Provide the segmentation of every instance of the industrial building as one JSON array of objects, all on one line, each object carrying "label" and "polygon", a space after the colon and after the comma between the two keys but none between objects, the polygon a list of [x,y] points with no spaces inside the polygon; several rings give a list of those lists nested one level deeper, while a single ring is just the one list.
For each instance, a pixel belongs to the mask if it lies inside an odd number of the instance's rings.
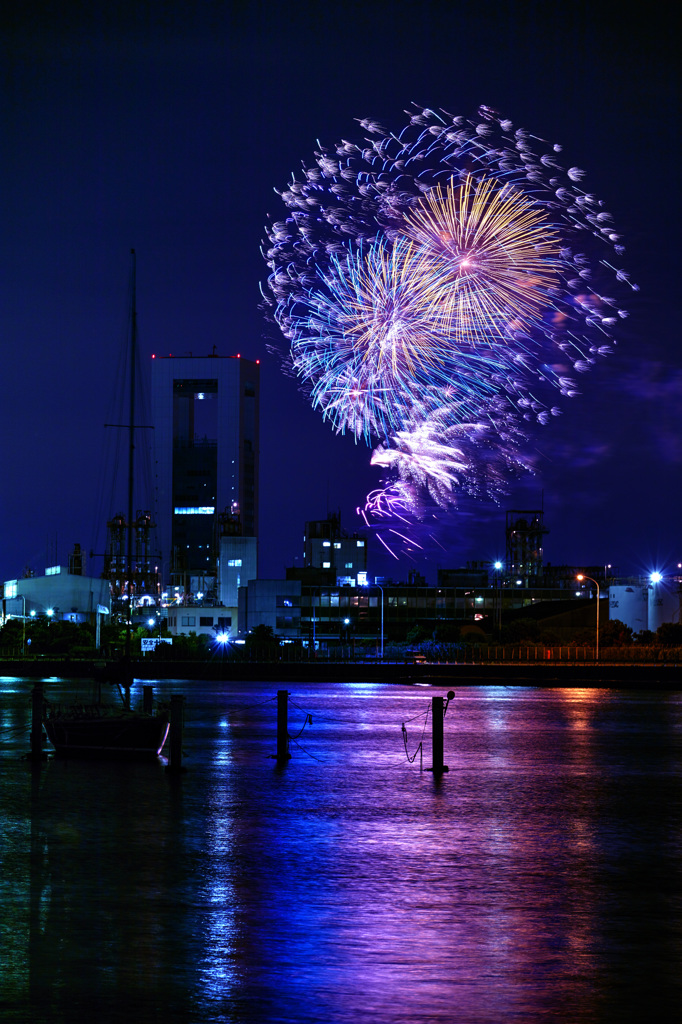
[{"label": "industrial building", "polygon": [[66,566],[58,565],[47,567],[44,575],[4,581],[2,604],[2,621],[10,617],[27,619],[46,615],[55,619],[81,623],[96,624],[98,614],[107,616],[110,612],[111,600],[109,583],[106,579],[90,577],[73,571],[73,562]]},{"label": "industrial building", "polygon": [[522,510],[507,510],[506,517],[506,559],[505,570],[508,575],[522,578],[527,586],[532,585],[543,576],[543,537],[549,532],[544,523],[544,513],[542,509]]},{"label": "industrial building", "polygon": [[172,606],[167,609],[167,615],[166,619],[168,632],[173,636],[191,634],[202,635],[214,639],[219,635],[234,636],[236,624],[236,609],[228,608],[221,606],[199,606]]},{"label": "industrial building", "polygon": [[[236,584],[229,572],[221,581],[220,570],[238,567],[228,563],[241,559],[245,571],[256,575],[255,554],[258,529],[259,411],[259,363],[239,357],[221,357],[214,353],[207,356],[154,357],[151,380],[157,536],[163,585],[171,593],[180,593],[183,603],[215,603],[231,597]],[[223,538],[230,538],[234,553],[223,545]],[[239,539],[249,540],[238,553]]]},{"label": "industrial building", "polygon": [[337,583],[352,585],[366,581],[367,571],[367,538],[355,532],[349,535],[341,526],[340,512],[327,515],[326,520],[306,521],[304,539],[304,568],[329,570]]},{"label": "industrial building", "polygon": [[503,621],[515,616],[536,617],[541,608],[544,615],[553,613],[559,629],[585,627],[592,622],[593,611],[590,590],[568,594],[564,589],[465,585],[455,586],[430,586],[389,582],[355,586],[288,578],[284,580],[252,580],[239,591],[239,632],[243,635],[259,625],[269,626],[282,638],[319,646],[351,638],[379,641],[381,635],[401,641],[416,623],[430,636],[456,626],[462,634],[481,639],[495,634]]}]

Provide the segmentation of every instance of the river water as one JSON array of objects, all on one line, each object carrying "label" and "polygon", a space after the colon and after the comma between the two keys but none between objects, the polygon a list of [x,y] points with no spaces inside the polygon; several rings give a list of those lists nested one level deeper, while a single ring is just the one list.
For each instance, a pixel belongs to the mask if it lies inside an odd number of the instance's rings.
[{"label": "river water", "polygon": [[[444,719],[446,773],[431,774],[431,696],[447,691],[423,686],[288,684],[292,759],[283,767],[276,764],[276,684],[159,682],[157,694],[185,693],[184,773],[173,776],[159,763],[133,765],[50,760],[38,768],[21,759],[29,741],[31,683],[3,678],[0,682],[0,1019],[7,1024],[64,1024],[79,1020],[103,1022],[338,1024],[492,1024],[548,1022],[679,1022],[682,1013],[682,692],[478,687],[458,689]],[[50,679],[45,692],[56,700],[77,685]]]}]

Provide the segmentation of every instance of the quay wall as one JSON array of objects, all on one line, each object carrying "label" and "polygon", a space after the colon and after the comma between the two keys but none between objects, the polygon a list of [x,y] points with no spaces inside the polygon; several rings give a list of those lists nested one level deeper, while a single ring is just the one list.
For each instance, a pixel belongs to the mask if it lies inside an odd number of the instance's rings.
[{"label": "quay wall", "polygon": [[[141,681],[166,679],[296,683],[335,682],[420,683],[446,687],[491,685],[559,687],[610,687],[682,689],[682,665],[671,661],[645,664],[541,662],[537,663],[442,663],[302,662],[236,662],[216,661],[132,662],[133,678]],[[0,676],[48,681],[50,677],[82,679],[94,678],[115,683],[121,667],[116,663],[42,659],[38,660],[15,660],[0,662]]]}]

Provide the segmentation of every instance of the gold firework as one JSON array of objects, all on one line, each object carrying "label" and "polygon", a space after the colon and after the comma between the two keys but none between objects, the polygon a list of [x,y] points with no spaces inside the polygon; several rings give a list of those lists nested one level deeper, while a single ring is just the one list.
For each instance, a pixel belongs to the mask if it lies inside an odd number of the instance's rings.
[{"label": "gold firework", "polygon": [[540,210],[514,187],[489,180],[478,181],[469,175],[458,186],[452,177],[446,187],[436,186],[423,196],[405,216],[405,234],[431,256],[433,276],[441,282],[448,280],[446,317],[453,336],[476,347],[494,335],[495,342],[510,336],[510,328],[528,327],[537,322],[552,303],[551,294],[557,286],[560,257],[559,237],[553,226],[547,222],[546,210]]}]

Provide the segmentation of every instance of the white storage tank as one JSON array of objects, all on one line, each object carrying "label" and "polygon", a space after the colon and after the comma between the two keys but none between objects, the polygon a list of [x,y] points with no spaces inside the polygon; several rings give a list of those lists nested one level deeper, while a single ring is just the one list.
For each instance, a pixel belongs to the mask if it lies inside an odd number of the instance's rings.
[{"label": "white storage tank", "polygon": [[648,590],[648,628],[655,633],[659,626],[665,623],[680,624],[680,609],[682,596],[679,582],[675,580],[670,581],[663,580],[650,583]]},{"label": "white storage tank", "polygon": [[609,585],[609,618],[619,620],[636,632],[651,628],[648,624],[649,620],[649,587],[636,584],[634,585]]}]

